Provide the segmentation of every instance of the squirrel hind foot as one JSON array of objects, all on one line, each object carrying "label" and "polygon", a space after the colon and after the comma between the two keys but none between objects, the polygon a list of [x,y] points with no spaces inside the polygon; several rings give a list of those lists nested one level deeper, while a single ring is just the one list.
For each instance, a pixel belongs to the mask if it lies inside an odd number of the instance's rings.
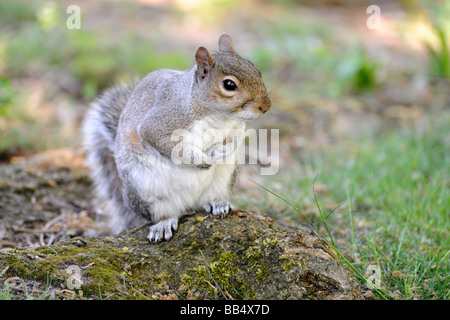
[{"label": "squirrel hind foot", "polygon": [[178,218],[170,218],[168,219],[162,220],[155,224],[150,227],[150,231],[148,236],[148,240],[155,243],[160,242],[163,240],[169,241],[172,238],[173,234],[172,230],[176,231],[178,227]]},{"label": "squirrel hind foot", "polygon": [[232,205],[226,200],[222,200],[224,201],[213,201],[208,203],[204,205],[204,210],[208,213],[212,214],[214,216],[218,216],[221,218],[223,218],[228,214],[232,212]]}]

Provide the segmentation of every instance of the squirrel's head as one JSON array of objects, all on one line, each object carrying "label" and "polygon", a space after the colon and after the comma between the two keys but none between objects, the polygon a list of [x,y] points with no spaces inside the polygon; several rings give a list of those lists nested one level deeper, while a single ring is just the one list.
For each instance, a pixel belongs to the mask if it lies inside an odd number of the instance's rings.
[{"label": "squirrel's head", "polygon": [[218,44],[219,50],[210,54],[207,49],[203,47],[199,47],[196,52],[195,57],[197,63],[196,78],[194,86],[201,93],[201,97],[208,106],[209,109],[213,108],[216,112],[222,112],[231,119],[242,121],[251,120],[260,116],[267,112],[271,107],[271,103],[259,69],[254,64],[235,53],[231,37],[227,34],[222,34],[219,39]]}]

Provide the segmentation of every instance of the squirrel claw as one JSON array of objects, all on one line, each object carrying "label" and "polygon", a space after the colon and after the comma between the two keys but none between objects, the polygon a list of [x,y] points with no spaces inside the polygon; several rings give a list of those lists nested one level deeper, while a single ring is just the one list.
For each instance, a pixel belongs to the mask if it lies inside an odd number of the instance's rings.
[{"label": "squirrel claw", "polygon": [[178,225],[178,219],[176,218],[170,218],[168,219],[159,221],[159,222],[155,224],[150,227],[150,231],[148,236],[148,240],[151,242],[155,242],[156,243],[162,241],[163,239],[167,241],[167,240],[171,239],[173,235],[172,230],[176,232]]},{"label": "squirrel claw", "polygon": [[204,205],[204,207],[205,211],[213,215],[214,216],[219,216],[220,218],[224,218],[228,213],[232,212],[232,207],[230,203],[226,200],[222,201],[213,201]]}]

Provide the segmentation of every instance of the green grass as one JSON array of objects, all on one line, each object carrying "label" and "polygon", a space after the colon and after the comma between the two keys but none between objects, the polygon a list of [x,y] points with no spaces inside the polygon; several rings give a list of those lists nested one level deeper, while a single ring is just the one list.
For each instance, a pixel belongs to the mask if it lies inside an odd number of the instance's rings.
[{"label": "green grass", "polygon": [[[0,20],[0,59],[4,60],[6,74],[10,79],[44,74],[51,70],[61,73],[62,77],[70,76],[79,84],[80,90],[78,94],[87,101],[91,100],[103,89],[115,81],[120,81],[126,79],[132,79],[136,76],[145,76],[148,72],[164,67],[176,69],[185,69],[191,66],[191,57],[182,52],[166,49],[157,48],[156,44],[150,39],[131,31],[125,31],[119,37],[115,31],[110,33],[96,30],[70,30],[66,28],[66,7],[63,5],[39,1],[31,6],[25,1],[7,1],[1,5]],[[15,18],[10,22],[9,14]],[[14,22],[15,28],[9,27]]]},{"label": "green grass", "polygon": [[5,288],[0,289],[0,300],[11,300],[12,298],[11,290],[10,289],[8,286],[3,287]]},{"label": "green grass", "polygon": [[[121,81],[126,81],[145,76],[148,72],[164,67],[176,69],[185,69],[192,65],[192,57],[184,52],[158,47],[156,41],[130,31],[122,32],[119,42],[117,32],[107,32],[96,30],[70,30],[66,28],[65,6],[57,3],[38,1],[31,5],[26,1],[8,1],[0,3],[0,161],[9,159],[10,155],[30,153],[77,144],[79,132],[76,121],[82,117],[80,105],[90,103],[103,89]],[[34,79],[35,86],[27,87],[30,79]],[[36,101],[35,95],[43,99]]]},{"label": "green grass", "polygon": [[[289,181],[281,190],[267,190],[290,206],[277,214],[279,218],[289,216],[294,220],[300,217],[301,225],[308,225],[312,230],[336,249],[341,260],[360,281],[363,291],[371,291],[364,280],[371,276],[369,266],[376,266],[381,272],[381,287],[373,291],[376,298],[413,299],[449,299],[450,249],[449,234],[450,222],[450,144],[449,119],[442,116],[440,120],[429,124],[427,130],[400,129],[390,133],[366,137],[342,147],[334,147],[300,160],[302,169],[294,176],[292,169],[286,170],[290,180],[282,173],[274,180]],[[270,211],[270,202],[277,201],[271,196],[264,205],[264,210]],[[271,182],[263,184],[270,186],[275,185]]]},{"label": "green grass", "polygon": [[285,74],[280,72],[280,68],[289,69],[289,81],[290,89],[296,96],[301,95],[310,96],[314,92],[324,97],[337,98],[350,94],[357,95],[376,88],[379,83],[378,70],[385,67],[378,62],[376,57],[370,54],[361,43],[346,45],[336,42],[332,35],[336,32],[328,25],[319,22],[303,22],[299,24],[297,16],[288,16],[277,24],[267,24],[258,31],[270,37],[271,41],[265,47],[254,47],[245,53],[261,70],[267,79],[276,79]]},{"label": "green grass", "polygon": [[431,74],[443,77],[450,78],[450,58],[448,40],[448,35],[444,29],[437,26],[434,26],[433,30],[435,33],[438,40],[438,46],[434,47],[428,43],[425,43],[430,59],[430,70]]}]

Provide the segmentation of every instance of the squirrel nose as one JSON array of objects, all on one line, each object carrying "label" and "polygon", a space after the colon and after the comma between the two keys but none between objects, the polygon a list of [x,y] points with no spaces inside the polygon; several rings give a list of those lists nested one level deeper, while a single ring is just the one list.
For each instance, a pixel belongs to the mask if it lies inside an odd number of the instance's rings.
[{"label": "squirrel nose", "polygon": [[271,102],[269,98],[265,98],[258,106],[258,110],[264,114],[265,113],[271,108]]}]

